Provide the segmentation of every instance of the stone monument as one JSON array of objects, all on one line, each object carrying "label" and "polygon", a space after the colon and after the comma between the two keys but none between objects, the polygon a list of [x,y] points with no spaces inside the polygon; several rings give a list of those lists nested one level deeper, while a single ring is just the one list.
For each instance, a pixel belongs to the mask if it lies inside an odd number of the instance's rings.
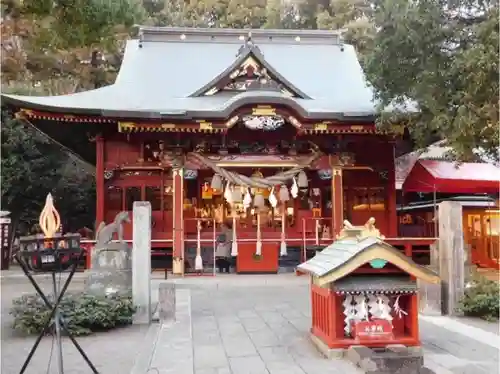
[{"label": "stone monument", "polygon": [[462,205],[458,202],[446,201],[439,204],[438,209],[439,235],[439,275],[442,281],[442,296],[443,302],[442,306],[443,314],[455,314],[459,299],[463,296],[465,284],[465,266],[466,258],[464,244],[462,213]]},{"label": "stone monument", "polygon": [[[86,290],[88,292],[100,295],[108,295],[116,293],[125,294],[131,292],[132,286],[132,273],[131,250],[129,246],[123,240],[123,224],[130,222],[128,212],[120,212],[115,218],[113,222],[107,225],[103,221],[99,226],[96,233],[96,245],[92,252],[91,263],[91,267],[86,282]],[[117,236],[117,242],[112,242],[115,232]]]},{"label": "stone monument", "polygon": [[150,202],[141,201],[133,203],[133,239],[132,262],[132,292],[133,302],[137,309],[134,318],[134,323],[141,324],[149,324],[152,322],[151,291],[151,206]]}]

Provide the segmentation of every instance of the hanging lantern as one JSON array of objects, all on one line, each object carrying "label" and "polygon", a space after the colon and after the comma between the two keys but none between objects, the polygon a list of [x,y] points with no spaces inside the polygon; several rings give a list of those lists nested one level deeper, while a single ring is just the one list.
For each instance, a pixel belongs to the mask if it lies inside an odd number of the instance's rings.
[{"label": "hanging lantern", "polygon": [[248,189],[243,200],[243,205],[245,209],[247,209],[251,206],[252,202],[252,198]]},{"label": "hanging lantern", "polygon": [[273,208],[276,208],[278,201],[274,193],[274,186],[271,190],[270,194],[268,199],[270,203]]},{"label": "hanging lantern", "polygon": [[255,207],[258,208],[264,208],[265,206],[265,200],[263,195],[261,194],[256,194],[253,202]]},{"label": "hanging lantern", "polygon": [[279,200],[283,203],[284,203],[290,200],[290,195],[287,186],[283,184],[283,185],[280,186],[279,195]]},{"label": "hanging lantern", "polygon": [[293,180],[293,184],[290,192],[293,198],[297,198],[299,191],[299,190],[296,179],[294,177]]},{"label": "hanging lantern", "polygon": [[308,186],[308,179],[306,174],[303,170],[298,174],[298,178],[297,183],[299,188],[307,188]]},{"label": "hanging lantern", "polygon": [[231,184],[227,183],[224,193],[224,197],[227,202],[231,205],[233,202],[233,194],[231,190],[230,185]]},{"label": "hanging lantern", "polygon": [[232,193],[232,202],[241,202],[243,199],[243,193],[242,188],[238,187],[239,186],[234,186]]},{"label": "hanging lantern", "polygon": [[216,174],[215,173],[211,181],[211,186],[212,190],[222,190],[223,186],[222,185],[222,179],[220,175]]}]

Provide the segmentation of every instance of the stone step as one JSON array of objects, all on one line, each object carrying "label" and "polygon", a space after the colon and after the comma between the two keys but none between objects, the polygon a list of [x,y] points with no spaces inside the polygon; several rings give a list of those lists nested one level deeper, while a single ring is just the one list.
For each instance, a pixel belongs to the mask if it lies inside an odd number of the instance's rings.
[{"label": "stone step", "polygon": [[372,349],[362,345],[352,346],[348,349],[345,355],[346,359],[362,370],[367,374],[430,374],[434,372],[429,369],[424,367],[424,361],[422,351],[420,347],[407,347],[403,345],[396,344],[387,346],[383,349]]}]

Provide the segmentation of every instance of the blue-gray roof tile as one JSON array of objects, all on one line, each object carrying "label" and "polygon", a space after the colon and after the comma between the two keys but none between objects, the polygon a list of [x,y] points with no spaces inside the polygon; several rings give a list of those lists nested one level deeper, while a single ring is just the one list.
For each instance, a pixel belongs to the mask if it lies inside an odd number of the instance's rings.
[{"label": "blue-gray roof tile", "polygon": [[[104,113],[126,112],[149,113],[148,118],[170,111],[204,111],[205,115],[218,112],[232,103],[227,95],[207,97],[187,97],[223,72],[235,61],[239,49],[243,42],[235,35],[248,33],[248,30],[221,30],[185,29],[187,39],[179,40],[180,29],[149,29],[145,28],[142,39],[131,40],[127,42],[124,60],[116,82],[111,86],[71,95],[47,97],[30,97],[11,95],[3,96],[20,104],[40,106],[48,110],[92,110]],[[367,84],[353,47],[339,42],[338,34],[327,31],[316,32],[296,31],[301,39],[292,39],[292,32],[276,30],[253,30],[254,41],[268,64],[288,81],[312,99],[291,99],[308,115],[326,116],[330,115],[351,116],[373,116],[376,110],[371,89]],[[283,99],[266,93],[265,95],[270,102]],[[261,98],[262,92],[247,93]],[[216,35],[215,40],[209,37],[210,32]]]}]

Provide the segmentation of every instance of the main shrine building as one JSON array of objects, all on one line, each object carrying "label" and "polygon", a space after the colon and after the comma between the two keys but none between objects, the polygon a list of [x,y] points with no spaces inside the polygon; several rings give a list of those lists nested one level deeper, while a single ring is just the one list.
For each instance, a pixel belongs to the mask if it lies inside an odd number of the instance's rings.
[{"label": "main shrine building", "polygon": [[[212,271],[220,244],[227,244],[223,257],[234,258],[238,273],[277,272],[279,268],[295,267],[321,247],[331,243],[347,218],[353,225],[362,225],[373,216],[379,229],[389,240],[397,236],[394,154],[395,134],[378,132],[375,126],[376,106],[353,47],[343,43],[341,34],[333,31],[299,30],[262,30],[155,28],[142,27],[138,39],[128,41],[121,69],[113,85],[81,93],[52,97],[2,96],[6,105],[46,134],[96,166],[97,205],[96,222],[112,222],[120,211],[132,211],[133,201],[150,201],[152,209],[152,246],[156,267],[172,267],[175,273]],[[125,239],[132,240],[132,225],[125,224]]]}]

